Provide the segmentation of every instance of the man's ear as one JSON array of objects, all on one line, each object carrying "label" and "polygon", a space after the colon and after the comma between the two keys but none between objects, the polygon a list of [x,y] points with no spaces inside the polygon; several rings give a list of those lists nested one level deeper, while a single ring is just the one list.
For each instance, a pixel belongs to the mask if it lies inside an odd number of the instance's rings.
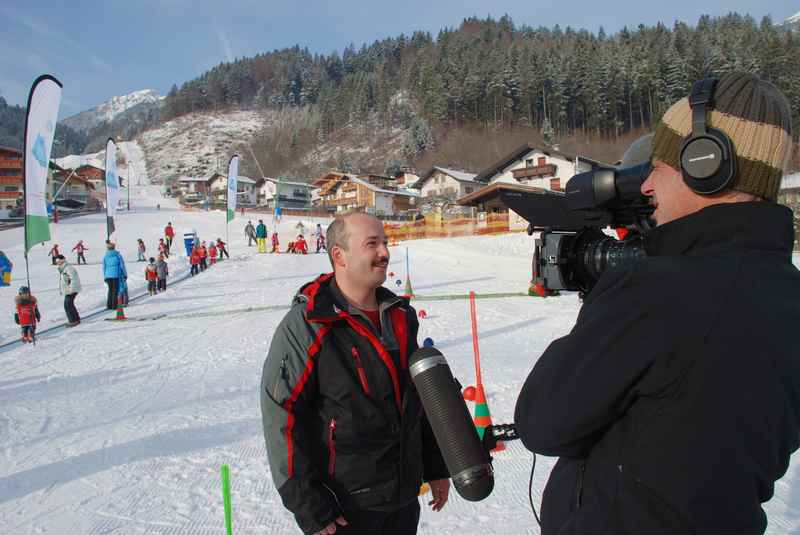
[{"label": "man's ear", "polygon": [[346,267],[346,263],[345,252],[340,246],[334,245],[331,249],[331,256],[333,260],[334,266],[340,267],[342,268]]}]

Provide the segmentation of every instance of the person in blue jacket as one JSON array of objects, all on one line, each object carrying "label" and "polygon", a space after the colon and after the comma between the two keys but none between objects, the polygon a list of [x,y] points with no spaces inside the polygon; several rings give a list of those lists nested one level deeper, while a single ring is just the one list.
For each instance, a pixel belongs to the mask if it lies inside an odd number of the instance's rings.
[{"label": "person in blue jacket", "polygon": [[9,286],[11,279],[11,272],[13,268],[13,264],[4,253],[0,250],[0,286]]},{"label": "person in blue jacket", "polygon": [[103,259],[103,274],[105,281],[108,286],[107,309],[111,310],[116,309],[117,303],[117,296],[122,286],[119,281],[124,282],[127,278],[127,273],[123,257],[115,248],[115,244],[110,241],[106,241],[107,251]]}]

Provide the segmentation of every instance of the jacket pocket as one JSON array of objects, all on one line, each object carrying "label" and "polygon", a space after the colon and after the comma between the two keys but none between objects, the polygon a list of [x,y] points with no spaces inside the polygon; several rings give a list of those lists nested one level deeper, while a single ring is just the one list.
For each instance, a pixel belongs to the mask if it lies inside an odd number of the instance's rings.
[{"label": "jacket pocket", "polygon": [[362,388],[366,395],[370,395],[370,390],[366,375],[365,370],[358,351],[354,345],[352,349],[352,354],[354,359],[357,372]]},{"label": "jacket pocket", "polygon": [[335,435],[336,427],[336,419],[332,418],[329,424],[328,441],[328,475],[333,476],[335,471],[336,451]]}]

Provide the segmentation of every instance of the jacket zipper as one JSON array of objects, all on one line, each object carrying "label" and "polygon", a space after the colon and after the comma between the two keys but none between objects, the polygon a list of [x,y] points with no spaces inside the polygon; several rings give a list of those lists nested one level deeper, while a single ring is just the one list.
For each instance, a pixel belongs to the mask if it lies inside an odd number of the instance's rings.
[{"label": "jacket zipper", "polygon": [[329,426],[328,447],[329,451],[328,470],[329,475],[332,476],[334,475],[335,467],[335,460],[336,454],[335,439],[336,421],[334,417],[330,422]]},{"label": "jacket zipper", "polygon": [[584,475],[586,466],[586,462],[581,462],[579,466],[579,470],[578,479],[576,487],[576,509],[580,509],[582,504],[582,494]]},{"label": "jacket zipper", "polygon": [[370,395],[370,390],[365,371],[357,348],[354,345],[352,349],[352,354],[356,365],[358,376],[365,394]]}]

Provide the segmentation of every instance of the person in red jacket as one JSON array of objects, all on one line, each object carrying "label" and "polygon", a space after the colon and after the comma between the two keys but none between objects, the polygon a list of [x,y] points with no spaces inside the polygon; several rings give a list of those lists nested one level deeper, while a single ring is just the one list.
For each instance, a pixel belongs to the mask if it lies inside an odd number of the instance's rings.
[{"label": "person in red jacket", "polygon": [[166,258],[170,257],[169,256],[169,251],[170,249],[166,242],[165,242],[163,238],[159,239],[158,247],[159,255],[163,255]]},{"label": "person in red jacket", "polygon": [[198,252],[200,260],[200,264],[199,265],[200,271],[205,271],[207,267],[207,262],[208,252],[206,247],[206,243],[204,240],[198,248]]},{"label": "person in red jacket", "polygon": [[15,321],[21,328],[21,338],[24,343],[34,342],[37,322],[41,320],[41,316],[38,307],[36,298],[32,296],[28,287],[21,286],[15,299],[16,308]]},{"label": "person in red jacket", "polygon": [[280,253],[279,248],[279,240],[277,232],[273,232],[271,239],[272,248],[271,252],[274,253],[278,254]]},{"label": "person in red jacket", "polygon": [[307,254],[308,252],[307,247],[307,243],[304,238],[302,234],[300,234],[295,242],[294,252],[298,254]]},{"label": "person in red jacket", "polygon": [[83,264],[86,264],[86,260],[84,254],[84,252],[89,249],[84,245],[82,239],[71,249],[77,253],[77,265],[81,265],[81,259]]},{"label": "person in red jacket", "polygon": [[208,255],[210,264],[213,265],[216,263],[217,255],[217,249],[215,244],[212,240],[208,248]]},{"label": "person in red jacket", "polygon": [[157,294],[157,281],[158,279],[154,256],[149,258],[149,263],[145,269],[145,278],[148,284],[148,292],[151,296]]},{"label": "person in red jacket", "polygon": [[190,276],[194,276],[199,273],[200,258],[199,247],[195,246],[193,249],[189,259],[191,267],[190,272]]},{"label": "person in red jacket", "polygon": [[228,252],[226,248],[226,243],[221,240],[221,238],[218,238],[216,244],[217,249],[219,254],[219,260],[222,261],[224,257],[230,258]]},{"label": "person in red jacket", "polygon": [[58,244],[54,244],[50,251],[49,251],[48,255],[51,256],[52,264],[52,265],[56,265],[56,257],[60,255],[59,248]]},{"label": "person in red jacket", "polygon": [[173,228],[171,222],[168,222],[167,226],[166,226],[164,231],[166,242],[167,249],[171,248],[171,246],[175,233]]}]

